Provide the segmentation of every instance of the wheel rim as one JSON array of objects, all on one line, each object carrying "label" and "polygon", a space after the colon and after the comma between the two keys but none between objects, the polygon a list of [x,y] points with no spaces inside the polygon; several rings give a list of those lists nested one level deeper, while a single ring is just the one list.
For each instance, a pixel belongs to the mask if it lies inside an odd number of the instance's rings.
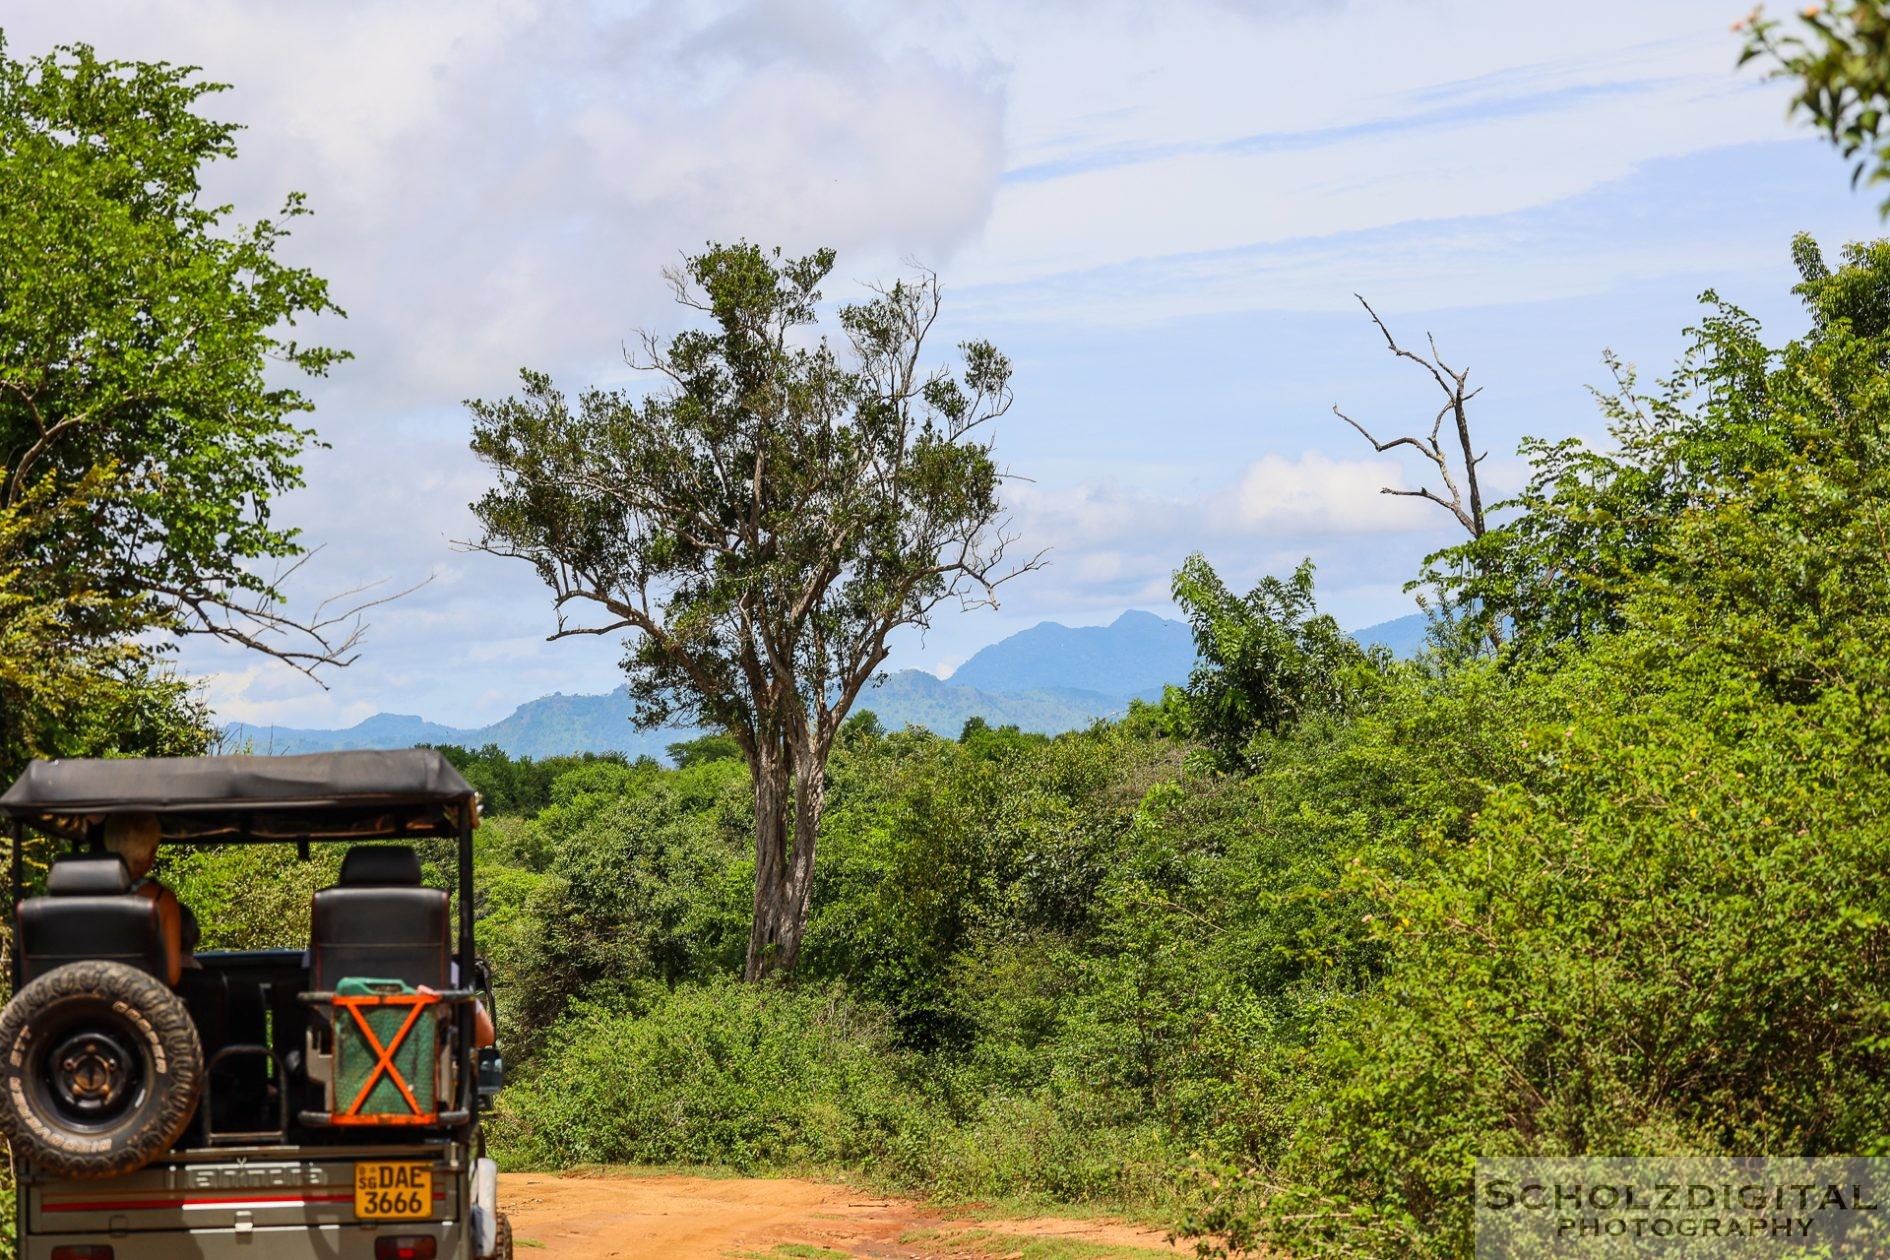
[{"label": "wheel rim", "polygon": [[30,1076],[46,1113],[66,1128],[91,1132],[111,1127],[137,1106],[145,1091],[145,1058],[119,1030],[91,1026],[71,1029],[46,1039],[46,1049]]}]

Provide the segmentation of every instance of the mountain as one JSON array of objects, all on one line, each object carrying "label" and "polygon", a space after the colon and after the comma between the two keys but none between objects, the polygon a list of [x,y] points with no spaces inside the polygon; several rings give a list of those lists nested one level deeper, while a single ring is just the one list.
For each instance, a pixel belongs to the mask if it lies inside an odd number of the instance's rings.
[{"label": "mountain", "polygon": [[891,673],[879,687],[862,691],[854,710],[872,710],[887,728],[918,725],[938,733],[955,736],[971,716],[980,716],[993,726],[1013,724],[1024,730],[1051,734],[1082,728],[1099,718],[1117,716],[1125,712],[1131,699],[1159,697],[1160,687],[1138,693],[1109,693],[1074,687],[1050,686],[1007,691],[988,691],[960,684],[956,674],[947,681],[922,671],[908,670]]},{"label": "mountain", "polygon": [[[697,733],[682,727],[640,731],[630,721],[632,706],[625,688],[599,695],[553,695],[529,701],[497,723],[478,728],[453,728],[407,715],[377,714],[344,731],[234,725],[225,729],[231,745],[248,744],[257,753],[281,754],[430,743],[476,747],[495,743],[513,756],[544,757],[580,751],[610,751],[664,758],[667,746]],[[969,717],[980,716],[993,725],[1015,724],[1025,730],[1052,733],[1081,728],[1099,718],[1122,714],[1131,697],[1064,687],[1035,688],[1007,693],[993,693],[957,685],[920,670],[891,673],[879,687],[864,691],[854,710],[872,710],[888,729],[914,724],[947,735],[956,735]]]},{"label": "mountain", "polygon": [[580,751],[616,751],[632,756],[664,757],[667,744],[693,736],[687,729],[638,730],[629,722],[631,704],[623,688],[603,695],[550,695],[527,702],[502,721],[478,728],[456,728],[405,715],[376,714],[345,730],[231,725],[225,728],[225,744],[266,754],[289,754],[359,748],[410,746],[416,744],[454,744],[474,748],[496,743],[512,755],[537,758]]},{"label": "mountain", "polygon": [[1070,627],[1047,621],[980,650],[954,671],[948,682],[993,693],[1052,688],[1070,688],[1107,695],[1159,694],[1165,684],[1185,682],[1196,657],[1191,631],[1184,623],[1141,611],[1128,611],[1106,627]]},{"label": "mountain", "polygon": [[[956,735],[970,716],[1042,733],[1069,731],[1125,712],[1132,699],[1158,699],[1165,684],[1184,684],[1196,661],[1191,634],[1185,623],[1131,610],[1106,627],[1070,627],[1047,621],[978,651],[946,680],[918,670],[897,671],[859,697],[854,711],[872,710],[887,728],[918,725],[944,735]],[[641,732],[630,723],[632,707],[625,689],[598,695],[549,695],[526,702],[501,721],[477,728],[454,728],[413,715],[381,713],[343,730],[232,725],[225,730],[230,745],[276,754],[448,742],[472,748],[495,743],[513,756],[543,757],[589,750],[664,758],[667,746],[696,733],[680,727]],[[1421,648],[1426,622],[1420,613],[1353,632],[1362,644],[1383,643],[1403,657]]]},{"label": "mountain", "polygon": [[1389,648],[1395,656],[1403,658],[1415,657],[1425,646],[1429,623],[1428,617],[1422,611],[1350,632],[1352,637],[1365,647],[1382,646]]}]

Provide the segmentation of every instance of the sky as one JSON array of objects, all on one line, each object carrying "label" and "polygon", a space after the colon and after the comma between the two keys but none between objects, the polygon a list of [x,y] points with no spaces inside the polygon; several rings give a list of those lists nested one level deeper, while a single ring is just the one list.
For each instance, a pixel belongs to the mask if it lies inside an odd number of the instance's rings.
[{"label": "sky", "polygon": [[889,666],[947,673],[983,645],[1044,620],[1099,625],[1134,607],[1171,615],[1170,574],[1197,549],[1236,587],[1314,559],[1322,606],[1353,628],[1412,612],[1404,584],[1457,527],[1435,506],[1378,492],[1426,484],[1420,463],[1377,454],[1331,414],[1336,403],[1380,435],[1427,427],[1439,401],[1428,377],[1390,355],[1354,295],[1368,298],[1403,344],[1435,343],[1484,393],[1471,405],[1489,500],[1520,485],[1522,437],[1603,436],[1591,396],[1610,349],[1654,377],[1672,363],[1709,287],[1758,315],[1780,337],[1800,330],[1788,244],[1803,229],[1834,247],[1881,233],[1873,195],[1851,193],[1844,163],[1787,116],[1785,87],[1734,69],[1746,0],[1593,0],[1581,6],[1492,5],[1483,0],[861,0],[569,3],[552,0],[8,0],[0,21],[12,57],[82,40],[109,57],[193,64],[230,87],[209,108],[247,129],[206,183],[239,222],[273,214],[292,190],[313,208],[279,253],[324,275],[348,317],[308,329],[355,358],[308,389],[323,442],[274,514],[322,549],[294,578],[294,609],[359,586],[413,592],[372,612],[358,662],[316,684],[271,660],[192,640],[178,654],[224,721],[343,727],[382,710],[478,727],[547,692],[603,692],[620,682],[621,644],[597,638],[553,642],[549,595],[527,565],[465,550],[486,472],[468,450],[467,399],[505,397],[528,366],[568,388],[635,384],[621,353],[636,332],[685,328],[659,273],[708,241],[747,240],[840,255],[826,296],[840,302],[919,263],[938,272],[946,293],[935,361],[966,337],[990,338],[1014,361],[1016,402],[995,431],[1013,529],[1048,565],[1003,589],[998,610],[942,610],[928,631],[901,633]]}]

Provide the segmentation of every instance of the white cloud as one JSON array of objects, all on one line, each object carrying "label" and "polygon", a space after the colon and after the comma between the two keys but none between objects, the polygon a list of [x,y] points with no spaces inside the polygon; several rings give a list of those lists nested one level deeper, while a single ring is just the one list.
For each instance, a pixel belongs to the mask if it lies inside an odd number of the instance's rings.
[{"label": "white cloud", "polygon": [[1211,511],[1211,515],[1243,530],[1287,535],[1405,533],[1423,528],[1440,509],[1419,499],[1383,493],[1385,487],[1408,491],[1401,466],[1389,460],[1344,460],[1309,452],[1293,460],[1271,453],[1252,463]]},{"label": "white cloud", "polygon": [[727,3],[604,15],[573,0],[507,0],[478,7],[437,0],[409,4],[145,3],[109,0],[81,8],[32,2],[6,28],[13,56],[37,51],[57,40],[87,39],[109,54],[197,63],[238,88],[209,108],[245,123],[241,158],[212,179],[249,216],[271,211],[289,188],[307,190],[315,217],[300,221],[286,254],[313,264],[353,319],[332,334],[361,355],[339,383],[350,399],[372,390],[375,404],[433,405],[504,387],[521,363],[574,369],[610,358],[625,335],[644,322],[673,322],[657,272],[684,250],[738,236],[800,249],[830,243],[851,256],[947,255],[985,222],[1002,164],[1001,99],[980,77],[875,41],[860,16],[831,4]]}]

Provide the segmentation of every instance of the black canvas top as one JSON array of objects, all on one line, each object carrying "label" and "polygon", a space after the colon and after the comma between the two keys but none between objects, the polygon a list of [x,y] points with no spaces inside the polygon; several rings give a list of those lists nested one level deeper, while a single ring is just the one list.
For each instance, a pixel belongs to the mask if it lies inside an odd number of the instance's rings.
[{"label": "black canvas top", "polygon": [[455,833],[462,818],[471,819],[475,792],[439,751],[426,749],[343,751],[289,756],[36,760],[0,798],[0,813],[62,834],[81,834],[110,815],[149,813],[158,815],[165,839],[262,839],[329,836],[357,838]]}]

